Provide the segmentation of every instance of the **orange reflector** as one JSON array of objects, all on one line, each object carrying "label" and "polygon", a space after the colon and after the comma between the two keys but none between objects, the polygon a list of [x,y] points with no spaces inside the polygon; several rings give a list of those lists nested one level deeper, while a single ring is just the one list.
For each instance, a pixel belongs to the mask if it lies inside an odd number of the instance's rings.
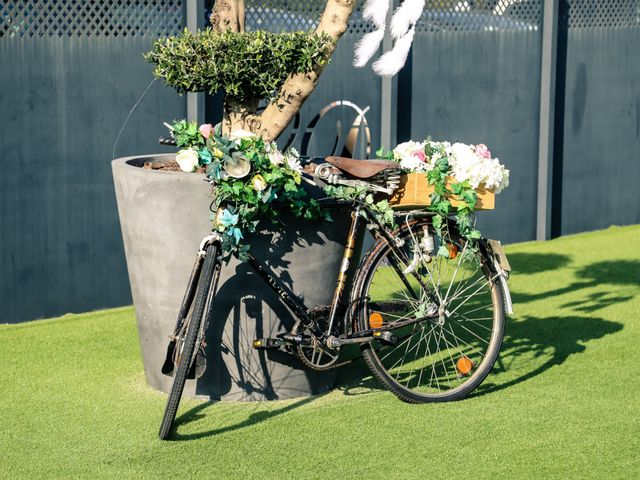
[{"label": "orange reflector", "polygon": [[383,318],[381,314],[377,312],[375,312],[370,315],[369,319],[369,323],[370,327],[374,329],[381,328],[383,324]]},{"label": "orange reflector", "polygon": [[456,367],[459,374],[463,375],[467,375],[470,373],[474,366],[473,362],[468,358],[468,357],[464,356],[458,359],[456,363]]},{"label": "orange reflector", "polygon": [[452,244],[447,244],[447,248],[449,252],[449,258],[451,259],[455,259],[458,253],[458,249],[456,245]]}]

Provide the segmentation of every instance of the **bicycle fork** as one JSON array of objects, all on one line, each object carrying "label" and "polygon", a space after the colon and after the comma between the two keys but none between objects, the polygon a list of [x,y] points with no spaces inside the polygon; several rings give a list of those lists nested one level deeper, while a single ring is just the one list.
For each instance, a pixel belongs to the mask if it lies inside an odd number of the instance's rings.
[{"label": "bicycle fork", "polygon": [[[169,335],[170,341],[167,347],[164,364],[161,369],[162,373],[169,376],[173,375],[175,366],[174,361],[174,355],[177,341],[182,331],[191,305],[194,299],[206,252],[207,247],[213,242],[217,241],[219,244],[219,236],[214,233],[203,238],[200,244],[198,252],[188,281],[186,290],[181,303],[173,333]],[[218,270],[214,275],[213,283],[210,289],[209,296],[210,297],[212,292],[215,292],[220,266],[216,262],[216,267]],[[207,313],[210,306],[210,298],[207,298]],[[206,333],[206,324],[203,330]]]}]

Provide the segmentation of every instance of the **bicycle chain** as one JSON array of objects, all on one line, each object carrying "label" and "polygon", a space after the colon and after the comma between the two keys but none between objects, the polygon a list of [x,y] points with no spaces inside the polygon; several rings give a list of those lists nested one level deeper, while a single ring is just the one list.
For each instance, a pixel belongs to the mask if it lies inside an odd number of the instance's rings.
[{"label": "bicycle chain", "polygon": [[[295,349],[296,356],[301,360],[304,365],[317,371],[327,371],[335,369],[353,362],[358,359],[363,357],[361,356],[357,357],[353,359],[332,363],[328,365],[324,366],[320,366],[315,363],[311,362],[304,353],[302,349],[304,347],[299,344],[294,347]],[[302,324],[299,320],[294,326],[292,333],[296,333],[298,329]]]}]

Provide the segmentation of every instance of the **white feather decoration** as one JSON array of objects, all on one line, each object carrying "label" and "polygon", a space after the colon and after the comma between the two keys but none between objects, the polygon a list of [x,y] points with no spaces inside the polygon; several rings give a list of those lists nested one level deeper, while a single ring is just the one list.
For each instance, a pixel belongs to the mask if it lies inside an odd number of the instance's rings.
[{"label": "white feather decoration", "polygon": [[384,27],[366,34],[360,39],[355,48],[354,56],[355,55],[353,64],[357,67],[364,67],[377,52],[384,36],[385,29]]},{"label": "white feather decoration", "polygon": [[425,0],[404,0],[402,4],[396,9],[393,15],[390,28],[392,36],[396,39],[399,39],[405,35],[412,26],[416,24],[422,14],[425,4]]},{"label": "white feather decoration", "polygon": [[393,49],[387,52],[374,62],[373,69],[376,74],[383,76],[393,76],[403,67],[406,62],[411,46],[415,32],[415,28],[411,28],[408,33],[396,41]]},{"label": "white feather decoration", "polygon": [[370,20],[379,28],[384,27],[386,20],[387,13],[389,8],[389,0],[367,0],[364,5],[363,12],[363,17],[368,20]]}]

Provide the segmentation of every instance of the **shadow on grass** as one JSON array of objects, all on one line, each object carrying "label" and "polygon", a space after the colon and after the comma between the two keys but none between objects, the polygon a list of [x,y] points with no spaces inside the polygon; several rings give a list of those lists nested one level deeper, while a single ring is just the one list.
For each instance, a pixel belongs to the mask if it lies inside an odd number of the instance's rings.
[{"label": "shadow on grass", "polygon": [[[575,275],[579,280],[557,289],[531,294],[524,292],[512,292],[512,298],[515,305],[568,294],[579,294],[580,290],[599,286],[603,284],[640,286],[640,261],[630,260],[620,260],[618,261],[607,261],[597,262],[586,266],[576,271]],[[595,292],[561,305],[560,307],[586,313],[590,313],[617,303],[621,303],[632,299],[633,295],[623,295],[612,292]],[[540,255],[537,261],[544,262],[545,255]]]},{"label": "shadow on grass", "polygon": [[535,368],[505,383],[493,384],[491,374],[476,390],[471,396],[487,394],[507,388],[530,379],[541,374],[550,368],[563,363],[572,355],[582,353],[587,349],[584,343],[599,339],[622,330],[623,324],[598,318],[575,316],[548,318],[528,317],[522,320],[508,323],[499,361],[494,368],[494,375],[501,370],[507,370],[520,359],[538,364]]},{"label": "shadow on grass", "polygon": [[510,263],[514,274],[534,274],[550,270],[555,270],[569,265],[570,259],[567,255],[552,253],[545,254],[535,253],[512,253],[507,256]]},{"label": "shadow on grass", "polygon": [[[205,438],[249,427],[290,411],[309,403],[324,395],[318,395],[304,398],[289,404],[281,408],[273,410],[263,410],[252,413],[245,419],[232,425],[206,431],[187,434],[183,434],[175,431],[177,427],[198,421],[206,416],[202,411],[220,402],[206,402],[191,409],[177,418],[174,426],[174,432],[170,439],[174,441],[184,441]],[[215,410],[207,414],[210,415],[216,415]]]},{"label": "shadow on grass", "polygon": [[379,391],[386,390],[376,379],[372,377],[371,372],[362,359],[348,366],[343,367],[337,379],[336,388],[346,396],[353,396],[364,395]]},{"label": "shadow on grass", "polygon": [[[521,320],[508,323],[497,369],[505,370],[521,356],[537,363],[543,358],[543,363],[519,377],[499,385],[492,384],[490,376],[474,393],[480,395],[509,387],[534,377],[554,366],[562,364],[571,355],[582,353],[586,348],[585,343],[617,332],[623,329],[623,324],[605,319],[578,315],[582,313],[591,313],[609,306],[622,303],[632,299],[634,295],[614,291],[586,293],[585,289],[603,285],[618,286],[640,286],[640,262],[632,260],[594,262],[579,269],[574,273],[578,280],[564,287],[534,294],[513,291],[512,296],[515,305],[538,300],[549,299],[560,295],[571,294],[571,300],[560,305],[557,316],[552,318],[527,317]],[[560,265],[566,265],[561,255],[520,254],[511,256],[520,269],[525,265],[532,265],[525,273],[535,273]]]},{"label": "shadow on grass", "polygon": [[[176,441],[184,441],[205,438],[233,431],[252,426],[310,403],[327,394],[323,393],[301,399],[275,410],[264,410],[253,412],[245,419],[232,425],[206,431],[187,434],[182,434],[174,430],[171,440]],[[372,377],[369,370],[362,360],[341,368],[334,388],[349,396],[367,394],[385,389]],[[206,402],[189,410],[176,419],[174,429],[187,424],[198,421],[208,415],[215,415],[215,405],[220,402]],[[214,408],[212,412],[203,413],[210,407]]]}]

